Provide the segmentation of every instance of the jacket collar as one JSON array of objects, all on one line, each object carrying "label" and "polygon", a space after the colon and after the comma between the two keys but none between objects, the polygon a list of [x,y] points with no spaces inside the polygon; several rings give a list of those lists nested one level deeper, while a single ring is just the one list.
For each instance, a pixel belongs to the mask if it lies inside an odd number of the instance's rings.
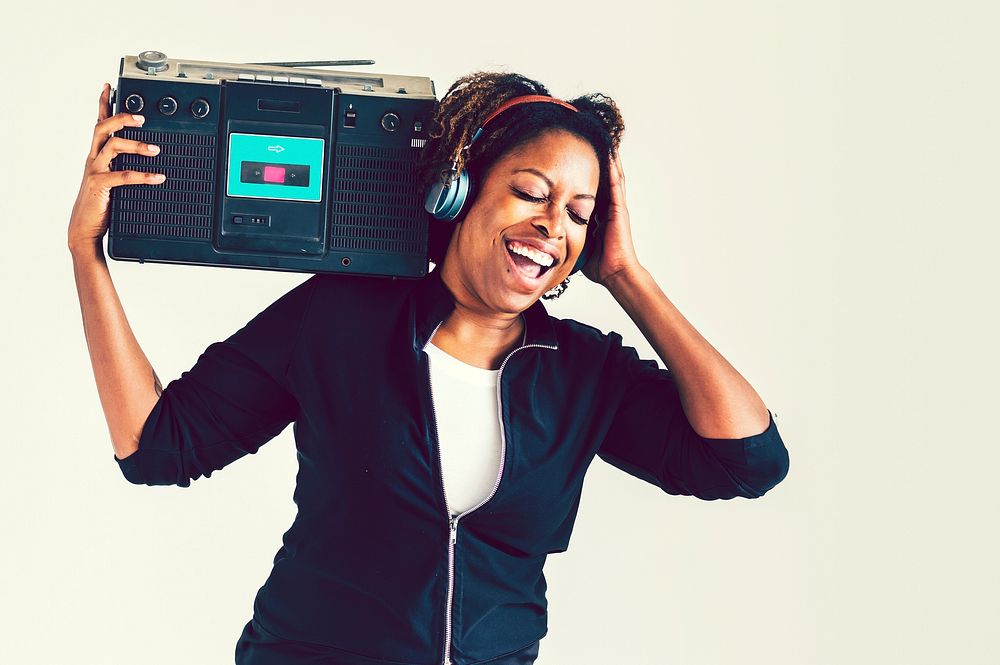
[{"label": "jacket collar", "polygon": [[[441,271],[436,264],[435,269],[419,280],[413,294],[414,318],[413,344],[416,351],[422,350],[438,325],[445,320],[454,308],[454,298],[441,278]],[[559,348],[552,319],[542,303],[540,298],[522,313],[525,320],[525,345],[538,344],[554,348]]]}]

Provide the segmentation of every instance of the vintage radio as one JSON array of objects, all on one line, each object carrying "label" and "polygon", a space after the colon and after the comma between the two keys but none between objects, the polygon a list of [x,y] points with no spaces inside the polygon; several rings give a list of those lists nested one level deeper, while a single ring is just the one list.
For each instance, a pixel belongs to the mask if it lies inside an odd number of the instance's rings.
[{"label": "vintage radio", "polygon": [[117,135],[158,145],[162,150],[155,156],[120,154],[111,162],[114,170],[132,169],[165,174],[167,181],[158,185],[123,185],[112,189],[107,252],[112,259],[322,273],[356,273],[419,278],[427,273],[428,216],[414,168],[437,100],[430,78],[314,68],[337,63],[279,63],[243,64],[171,59],[153,50],[135,56],[123,56],[112,102],[116,111],[145,115],[143,127],[122,129]]}]

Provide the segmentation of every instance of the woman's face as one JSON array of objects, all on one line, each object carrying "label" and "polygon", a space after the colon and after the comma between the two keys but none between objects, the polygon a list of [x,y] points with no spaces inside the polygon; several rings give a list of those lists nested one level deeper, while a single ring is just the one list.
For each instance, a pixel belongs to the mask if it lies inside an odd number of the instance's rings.
[{"label": "woman's face", "polygon": [[[546,132],[509,153],[496,162],[476,189],[472,206],[454,231],[442,267],[445,273],[457,279],[468,293],[493,312],[518,313],[528,308],[542,295],[568,276],[584,245],[587,227],[583,222],[592,216],[599,182],[599,163],[591,144],[561,129]],[[518,250],[546,263],[551,260],[537,252],[552,256],[551,267],[542,268],[530,257],[518,255]]]}]

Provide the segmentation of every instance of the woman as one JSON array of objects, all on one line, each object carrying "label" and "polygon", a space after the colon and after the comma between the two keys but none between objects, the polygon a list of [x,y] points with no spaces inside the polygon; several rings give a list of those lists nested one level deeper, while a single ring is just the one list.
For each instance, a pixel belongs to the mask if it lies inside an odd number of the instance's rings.
[{"label": "woman", "polygon": [[[692,495],[706,500],[761,496],[785,477],[789,459],[772,417],[756,392],[680,314],[637,259],[631,239],[622,165],[616,151],[624,127],[614,102],[599,94],[562,102],[509,103],[519,97],[549,94],[542,84],[515,74],[477,72],[457,80],[441,101],[420,167],[424,182],[433,183],[441,163],[453,163],[472,177],[471,198],[452,222],[435,222],[436,268],[425,279],[403,281],[352,275],[315,275],[285,294],[225,341],[211,344],[188,371],[162,389],[122,313],[101,249],[111,186],[158,182],[147,174],[108,172],[109,159],[121,152],[155,155],[149,145],[107,137],[119,128],[139,124],[128,115],[110,116],[107,88],[101,94],[99,122],[68,233],[88,344],[118,463],[129,482],[186,485],[257,449],[293,422],[299,466],[294,498],[299,508],[237,645],[237,664],[284,663],[509,665],[534,662],[547,627],[544,563],[548,554],[567,550],[586,471],[595,455],[670,494]],[[587,243],[594,242],[582,273],[608,289],[657,351],[669,371],[623,344],[621,335],[548,315],[539,298],[559,294]],[[476,140],[475,130],[504,105]]]}]

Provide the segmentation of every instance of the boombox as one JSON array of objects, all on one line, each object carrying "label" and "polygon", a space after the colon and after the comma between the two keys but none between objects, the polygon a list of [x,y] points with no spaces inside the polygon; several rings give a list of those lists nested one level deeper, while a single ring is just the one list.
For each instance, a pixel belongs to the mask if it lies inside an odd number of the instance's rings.
[{"label": "boombox", "polygon": [[113,187],[108,234],[108,255],[118,260],[328,273],[355,273],[416,278],[426,275],[429,215],[424,209],[415,164],[436,106],[434,85],[430,78],[314,68],[343,62],[242,64],[172,59],[154,50],[123,57],[112,101],[116,111],[144,115],[143,127],[126,127],[115,135],[159,145],[158,155],[118,154],[111,169],[164,173],[166,182]]}]

